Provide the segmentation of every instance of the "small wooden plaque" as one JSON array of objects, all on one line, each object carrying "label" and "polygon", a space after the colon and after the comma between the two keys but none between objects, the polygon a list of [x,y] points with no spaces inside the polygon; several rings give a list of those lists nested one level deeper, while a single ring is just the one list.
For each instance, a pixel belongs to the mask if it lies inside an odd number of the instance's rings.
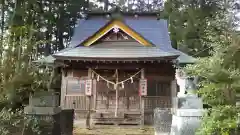
[{"label": "small wooden plaque", "polygon": [[87,96],[91,96],[92,94],[92,80],[90,79],[88,80],[86,80],[85,89],[85,93]]},{"label": "small wooden plaque", "polygon": [[147,79],[140,79],[139,84],[139,96],[147,96]]}]

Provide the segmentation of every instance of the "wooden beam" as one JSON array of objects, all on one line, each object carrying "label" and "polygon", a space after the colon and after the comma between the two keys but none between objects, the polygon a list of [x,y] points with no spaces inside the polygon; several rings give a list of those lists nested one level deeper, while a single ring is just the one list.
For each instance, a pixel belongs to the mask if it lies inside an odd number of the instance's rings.
[{"label": "wooden beam", "polygon": [[161,70],[164,69],[170,69],[174,70],[174,66],[173,68],[172,63],[168,63],[162,62],[160,63],[156,62],[158,63],[145,62],[147,63],[139,62],[138,63],[136,62],[131,63],[123,62],[119,63],[115,62],[98,62],[100,63],[94,62],[84,62],[86,63],[80,62],[73,62],[72,60],[72,63],[65,63],[72,66],[71,67],[79,69],[83,68],[87,68],[88,67],[94,69],[97,67],[99,69],[134,69],[138,68],[153,69],[157,69],[161,68]]},{"label": "wooden beam", "polygon": [[105,35],[112,29],[116,26],[118,27],[127,34],[140,43],[144,46],[152,46],[152,44],[137,33],[131,29],[126,25],[123,22],[115,20],[116,21],[113,21],[106,26],[104,27],[93,36],[90,38],[84,41],[84,46],[89,46],[91,45]]}]

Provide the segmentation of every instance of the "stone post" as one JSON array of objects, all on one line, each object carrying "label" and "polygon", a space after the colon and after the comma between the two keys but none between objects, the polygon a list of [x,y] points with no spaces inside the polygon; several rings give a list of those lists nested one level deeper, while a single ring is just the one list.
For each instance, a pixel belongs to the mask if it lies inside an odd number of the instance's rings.
[{"label": "stone post", "polygon": [[172,115],[171,112],[170,108],[155,108],[154,111],[154,123],[155,135],[169,135],[169,134],[171,130]]}]

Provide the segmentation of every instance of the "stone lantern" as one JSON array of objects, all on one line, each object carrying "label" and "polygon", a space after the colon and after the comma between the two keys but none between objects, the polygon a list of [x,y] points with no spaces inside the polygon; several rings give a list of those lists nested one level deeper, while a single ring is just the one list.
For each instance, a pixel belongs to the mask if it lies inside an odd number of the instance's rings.
[{"label": "stone lantern", "polygon": [[[29,99],[29,105],[24,108],[24,113],[29,117],[33,117],[43,122],[44,123],[38,123],[41,128],[42,132],[41,135],[47,135],[45,134],[52,135],[56,135],[61,134],[61,127],[60,123],[61,119],[61,109],[59,105],[59,95],[53,92],[45,91],[41,91],[43,92],[38,92],[33,94]],[[32,135],[31,131],[26,132],[28,133],[24,133],[27,135]]]},{"label": "stone lantern", "polygon": [[179,85],[180,90],[177,95],[177,97],[173,104],[175,104],[174,108],[172,109],[176,111],[174,111],[172,116],[171,135],[194,135],[197,128],[200,126],[201,118],[203,114],[203,106],[202,99],[197,97],[197,82],[198,78],[196,77],[191,77],[189,76],[181,70],[177,68],[176,74],[175,76],[177,81],[177,85]]}]

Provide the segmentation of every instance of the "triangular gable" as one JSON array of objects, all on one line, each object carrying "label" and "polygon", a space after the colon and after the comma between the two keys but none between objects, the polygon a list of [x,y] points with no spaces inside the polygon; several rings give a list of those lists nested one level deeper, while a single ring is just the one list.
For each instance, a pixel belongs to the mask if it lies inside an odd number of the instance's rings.
[{"label": "triangular gable", "polygon": [[134,39],[141,44],[145,46],[152,46],[152,43],[147,40],[144,38],[139,34],[123,23],[123,22],[115,20],[116,21],[112,21],[102,28],[89,38],[83,42],[84,47],[85,46],[89,46],[93,44],[100,39],[110,31],[114,29],[116,29],[116,28],[121,30]]},{"label": "triangular gable", "polygon": [[[135,42],[139,43],[137,41],[130,36],[120,29],[116,28],[113,29],[106,34],[102,37],[100,39],[99,38],[97,42],[100,41],[100,42],[103,41],[101,42],[112,41],[126,41]],[[96,43],[95,41],[94,45]],[[140,45],[142,46],[141,43]]]}]

